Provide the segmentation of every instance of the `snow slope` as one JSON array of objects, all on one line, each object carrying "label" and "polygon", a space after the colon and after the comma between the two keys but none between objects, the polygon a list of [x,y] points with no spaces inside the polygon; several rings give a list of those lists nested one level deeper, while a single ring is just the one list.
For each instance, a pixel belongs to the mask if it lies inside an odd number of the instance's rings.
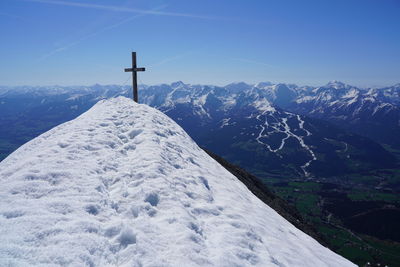
[{"label": "snow slope", "polygon": [[64,265],[79,266],[227,266],[353,266],[353,264],[324,247],[289,223],[257,198],[238,180],[201,150],[177,124],[160,112],[145,105],[139,105],[126,98],[120,97],[111,100],[101,101],[88,111],[76,119],[54,128],[24,145],[0,163],[0,266]]}]

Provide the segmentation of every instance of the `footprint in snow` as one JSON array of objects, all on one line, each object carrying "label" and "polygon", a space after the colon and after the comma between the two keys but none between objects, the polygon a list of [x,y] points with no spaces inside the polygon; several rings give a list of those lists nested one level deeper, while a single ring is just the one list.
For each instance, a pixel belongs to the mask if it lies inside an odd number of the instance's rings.
[{"label": "footprint in snow", "polygon": [[132,130],[129,134],[130,139],[133,139],[143,132],[143,130],[141,129],[134,129],[136,130]]}]

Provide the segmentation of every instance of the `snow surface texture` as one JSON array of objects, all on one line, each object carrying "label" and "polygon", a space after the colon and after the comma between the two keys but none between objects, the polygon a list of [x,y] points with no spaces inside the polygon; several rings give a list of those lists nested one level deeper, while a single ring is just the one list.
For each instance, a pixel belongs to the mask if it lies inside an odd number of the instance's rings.
[{"label": "snow surface texture", "polygon": [[289,223],[251,193],[243,184],[200,149],[178,125],[162,113],[145,105],[139,105],[126,98],[121,97],[101,102],[76,119],[56,127],[24,145],[0,163],[0,177],[2,185],[0,189],[0,266],[64,265],[83,266],[292,266],[354,266],[350,262],[321,245]]}]

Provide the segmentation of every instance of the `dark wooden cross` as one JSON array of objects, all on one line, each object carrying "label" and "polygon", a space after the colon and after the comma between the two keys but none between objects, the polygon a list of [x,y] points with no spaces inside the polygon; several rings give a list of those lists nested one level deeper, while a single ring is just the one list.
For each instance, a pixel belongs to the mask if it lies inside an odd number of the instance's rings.
[{"label": "dark wooden cross", "polygon": [[145,68],[137,68],[136,57],[136,52],[132,52],[132,68],[125,68],[125,72],[132,72],[133,91],[133,100],[138,103],[138,94],[137,77],[137,72],[140,71],[145,71]]}]

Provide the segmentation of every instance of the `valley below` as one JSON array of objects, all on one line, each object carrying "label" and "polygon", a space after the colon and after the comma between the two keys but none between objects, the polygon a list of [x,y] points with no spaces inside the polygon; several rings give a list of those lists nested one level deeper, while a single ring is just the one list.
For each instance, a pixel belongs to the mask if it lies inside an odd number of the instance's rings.
[{"label": "valley below", "polygon": [[[362,177],[337,177],[334,184],[326,179],[308,179],[307,181],[295,179],[291,181],[282,182],[282,179],[276,178],[271,179],[267,178],[262,180],[280,196],[296,207],[305,218],[315,226],[332,249],[361,266],[365,266],[367,262],[375,266],[397,266],[400,261],[400,232],[398,226],[400,218],[400,192],[396,190],[390,190],[384,187],[378,189],[371,185],[356,183]],[[392,175],[397,176],[397,180],[400,180],[400,171],[392,170]],[[340,184],[340,178],[347,179]]]}]

